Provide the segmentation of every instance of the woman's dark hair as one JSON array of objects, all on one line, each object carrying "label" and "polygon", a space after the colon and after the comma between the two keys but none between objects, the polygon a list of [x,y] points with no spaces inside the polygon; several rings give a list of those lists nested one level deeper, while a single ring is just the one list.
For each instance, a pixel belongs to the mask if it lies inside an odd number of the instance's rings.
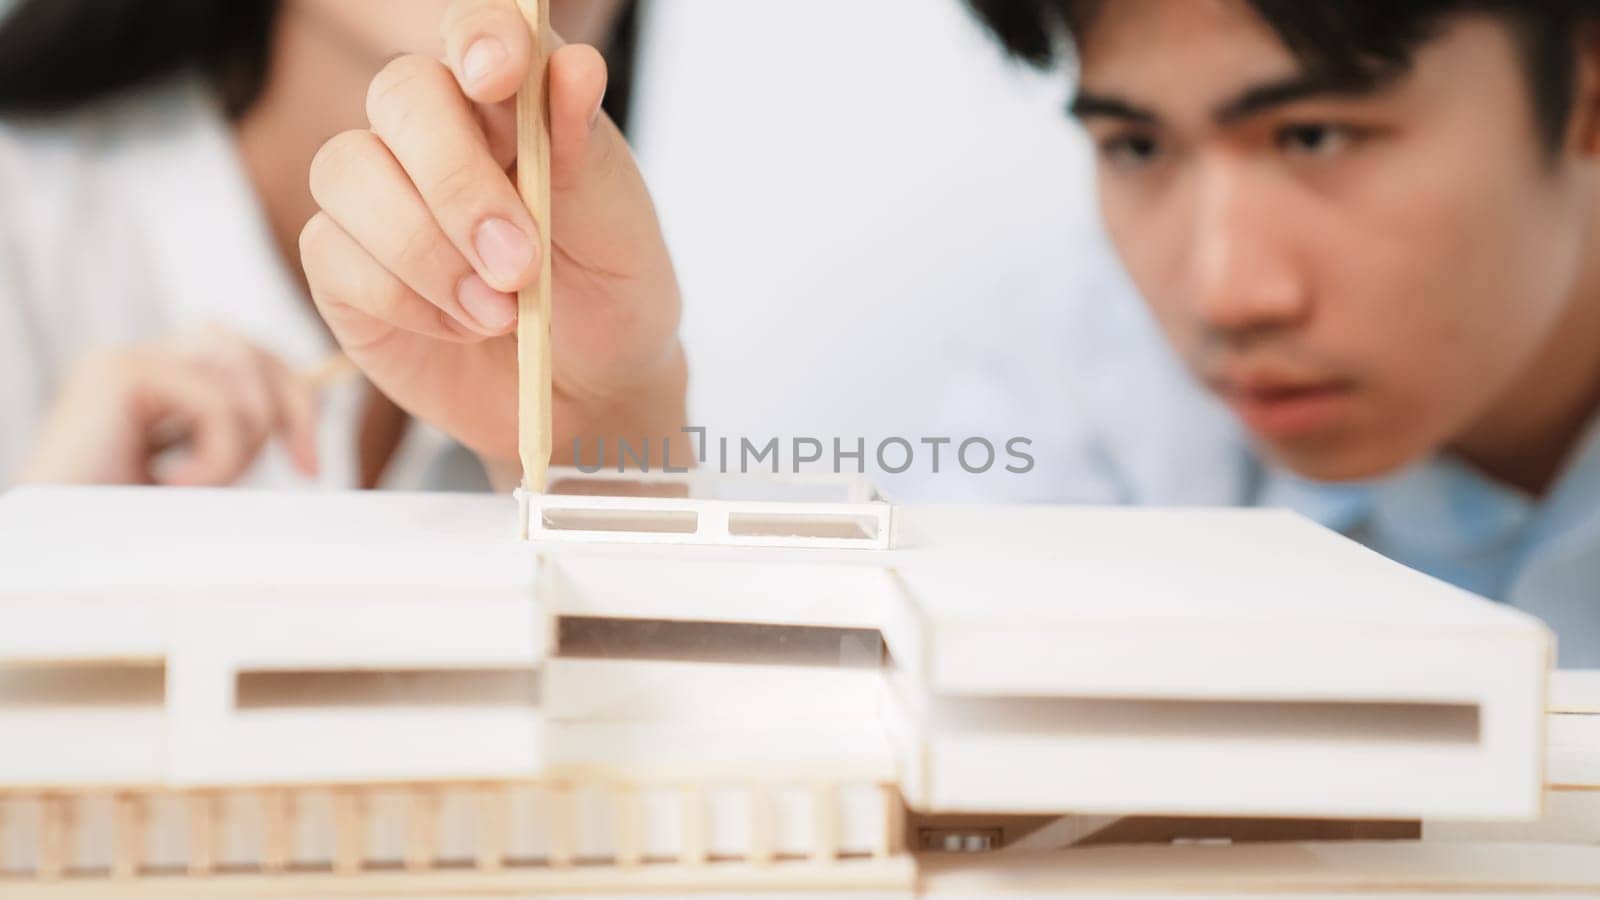
[{"label": "woman's dark hair", "polygon": [[[1374,81],[1408,67],[1417,49],[1431,39],[1451,17],[1480,13],[1500,18],[1515,31],[1522,48],[1539,130],[1548,147],[1557,147],[1565,135],[1575,92],[1576,48],[1580,26],[1600,20],[1600,0],[1243,0],[1309,68],[1353,81]],[[968,0],[972,7],[1013,55],[1039,67],[1052,66],[1062,57],[1067,40],[1082,33],[1108,0]]]},{"label": "woman's dark hair", "polygon": [[[256,101],[266,79],[272,35],[281,0],[23,0],[0,23],[0,114],[55,114],[193,68],[212,78],[228,116],[238,117]],[[631,2],[622,14],[606,57],[613,70],[605,108],[624,129],[638,13]]]},{"label": "woman's dark hair", "polygon": [[236,116],[256,100],[265,79],[273,26],[280,0],[23,0],[0,25],[0,114],[42,114],[58,112],[192,68],[211,76],[229,116]]}]

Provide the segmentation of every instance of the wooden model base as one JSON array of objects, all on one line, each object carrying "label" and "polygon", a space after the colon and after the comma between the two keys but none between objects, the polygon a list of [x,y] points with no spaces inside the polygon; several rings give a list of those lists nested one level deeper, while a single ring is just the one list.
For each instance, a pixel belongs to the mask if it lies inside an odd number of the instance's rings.
[{"label": "wooden model base", "polygon": [[1414,573],[1285,512],[893,507],[849,484],[838,497],[773,500],[652,483],[627,494],[556,471],[550,493],[522,499],[539,541],[519,541],[509,497],[79,489],[20,490],[0,498],[0,896],[522,895],[529,893],[843,893],[861,896],[1225,896],[1239,887],[1263,896],[1307,897],[1354,892],[1499,895],[1600,890],[1600,849],[1561,845],[1600,841],[1600,689],[1593,679],[1549,681],[1550,634],[1537,620]]}]

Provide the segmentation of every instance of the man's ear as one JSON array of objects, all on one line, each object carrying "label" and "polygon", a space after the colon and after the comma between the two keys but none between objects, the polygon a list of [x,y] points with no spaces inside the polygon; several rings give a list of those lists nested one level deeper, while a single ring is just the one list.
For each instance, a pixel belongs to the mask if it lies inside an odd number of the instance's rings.
[{"label": "man's ear", "polygon": [[1577,36],[1576,63],[1570,136],[1575,150],[1579,155],[1591,157],[1600,156],[1600,25],[1590,24],[1583,27]]}]

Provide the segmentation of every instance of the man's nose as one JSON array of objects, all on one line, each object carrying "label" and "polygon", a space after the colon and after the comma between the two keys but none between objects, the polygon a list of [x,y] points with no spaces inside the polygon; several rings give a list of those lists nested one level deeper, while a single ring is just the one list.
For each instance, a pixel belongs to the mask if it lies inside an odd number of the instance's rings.
[{"label": "man's nose", "polygon": [[1210,329],[1226,335],[1243,336],[1300,324],[1310,313],[1310,297],[1294,244],[1295,224],[1286,210],[1289,205],[1273,202],[1269,173],[1252,172],[1250,161],[1225,161],[1209,166],[1199,191],[1192,259],[1192,314]]}]

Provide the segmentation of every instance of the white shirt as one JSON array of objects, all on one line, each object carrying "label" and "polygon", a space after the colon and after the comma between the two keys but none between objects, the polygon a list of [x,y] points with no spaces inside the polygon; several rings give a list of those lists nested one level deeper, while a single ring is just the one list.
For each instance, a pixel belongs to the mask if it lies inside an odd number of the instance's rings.
[{"label": "white shirt", "polygon": [[[93,348],[131,344],[210,324],[225,326],[281,356],[292,367],[315,365],[336,349],[295,278],[287,271],[235,149],[233,136],[208,92],[196,80],[184,79],[57,118],[0,122],[0,488],[15,476],[60,386],[78,360]],[[324,393],[319,441],[320,477],[314,484],[296,471],[280,445],[272,442],[240,483],[254,487],[345,488],[358,486],[357,433],[363,386],[351,378]],[[385,475],[385,488],[469,487],[483,484],[481,470],[461,448],[433,430],[413,423]]]}]

